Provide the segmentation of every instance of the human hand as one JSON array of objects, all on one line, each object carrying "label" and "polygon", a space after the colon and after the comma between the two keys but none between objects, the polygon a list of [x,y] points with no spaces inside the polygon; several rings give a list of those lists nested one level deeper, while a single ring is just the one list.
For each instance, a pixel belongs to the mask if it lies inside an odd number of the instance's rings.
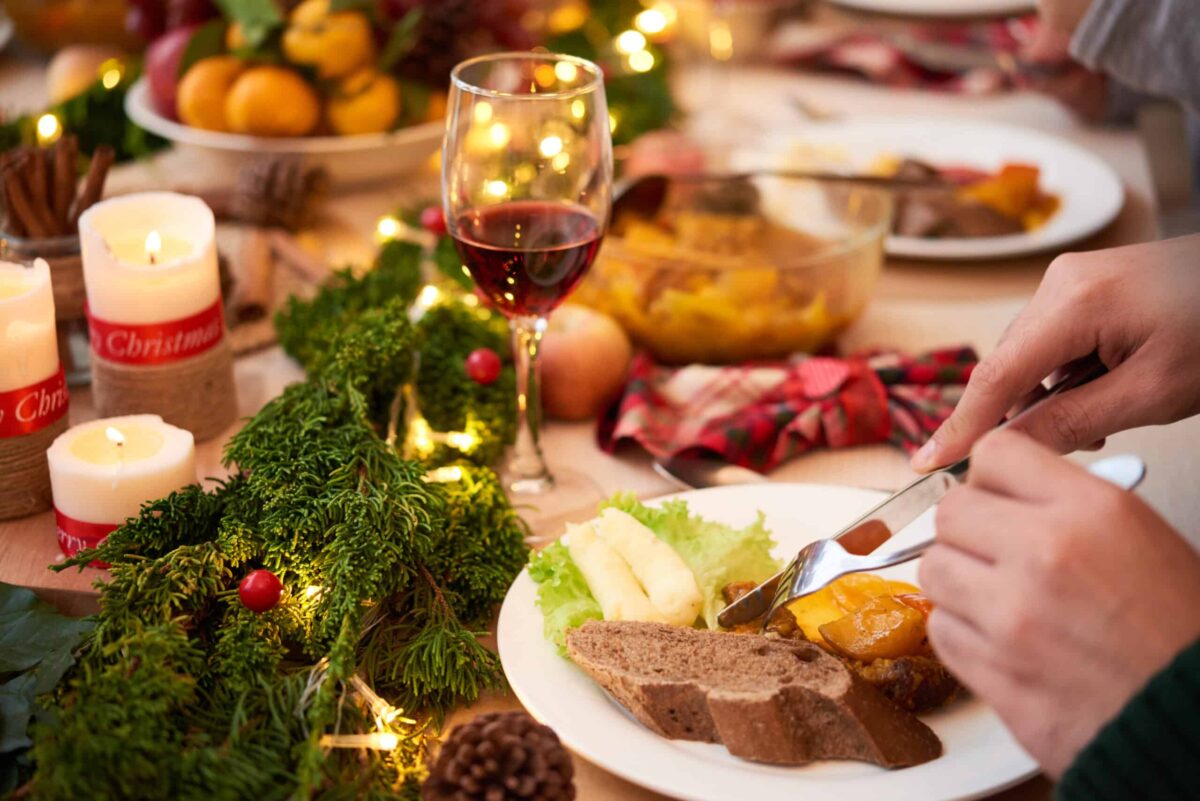
[{"label": "human hand", "polygon": [[1169,423],[1200,411],[1200,273],[1195,264],[1200,252],[1200,234],[1159,242],[1060,256],[1051,264],[1035,296],[1002,337],[994,352],[978,364],[955,411],[913,458],[913,468],[923,471],[961,459],[981,435],[996,426],[1009,410],[1037,394],[1041,380],[1074,361],[1095,354],[1111,372],[1090,383],[1048,399],[1018,417],[1009,425],[1064,453],[1085,446],[1118,431],[1144,425]]},{"label": "human hand", "polygon": [[1039,14],[1043,22],[1050,27],[1068,34],[1074,31],[1090,8],[1092,0],[1038,0],[1038,6]]},{"label": "human hand", "polygon": [[920,584],[935,606],[927,624],[931,644],[946,666],[998,713],[1022,745],[1053,777],[1060,777],[1081,750],[1152,676],[1200,635],[1200,556],[1140,498],[1099,479],[1021,434],[1005,430],[989,434],[974,448],[967,485],[949,491],[937,509],[937,543],[925,553],[920,566]]}]

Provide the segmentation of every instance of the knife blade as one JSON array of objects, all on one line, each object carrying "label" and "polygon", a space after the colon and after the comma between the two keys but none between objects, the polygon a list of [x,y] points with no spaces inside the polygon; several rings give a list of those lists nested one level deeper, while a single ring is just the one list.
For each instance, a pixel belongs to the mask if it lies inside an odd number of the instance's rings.
[{"label": "knife blade", "polygon": [[686,457],[676,456],[653,462],[653,469],[661,476],[684,489],[692,489],[740,485],[756,483],[765,483],[769,480],[760,473],[719,459],[707,457]]},{"label": "knife blade", "polygon": [[[848,553],[864,556],[872,552],[928,509],[939,502],[949,489],[957,485],[965,474],[970,463],[965,459],[959,462],[920,477],[867,512],[833,537]],[[718,623],[726,628],[753,620],[767,613],[773,601],[781,579],[790,570],[790,566],[727,606],[718,614]]]}]

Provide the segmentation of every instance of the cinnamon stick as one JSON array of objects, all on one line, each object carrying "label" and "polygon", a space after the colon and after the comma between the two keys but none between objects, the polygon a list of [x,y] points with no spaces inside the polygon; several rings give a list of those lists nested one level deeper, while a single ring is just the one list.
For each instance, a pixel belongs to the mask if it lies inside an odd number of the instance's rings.
[{"label": "cinnamon stick", "polygon": [[54,183],[53,200],[53,211],[56,224],[64,234],[72,232],[69,218],[70,206],[74,199],[76,191],[76,179],[75,166],[78,150],[77,139],[73,136],[62,136],[55,145],[53,153],[53,179]]},{"label": "cinnamon stick", "polygon": [[45,238],[51,236],[51,229],[44,225],[34,209],[18,170],[11,168],[4,173],[4,183],[6,199],[10,216],[23,228],[26,235],[32,238]]},{"label": "cinnamon stick", "polygon": [[274,263],[269,232],[264,228],[248,228],[243,231],[237,256],[231,263],[234,285],[230,298],[230,309],[232,317],[239,323],[251,322],[264,318],[271,310],[274,289],[273,285]]},{"label": "cinnamon stick", "polygon": [[52,236],[58,232],[53,216],[51,202],[48,193],[49,176],[45,149],[34,148],[22,171],[31,214],[37,218],[38,227],[47,232],[42,236]]},{"label": "cinnamon stick", "polygon": [[82,212],[99,200],[102,193],[108,170],[111,166],[115,159],[115,150],[107,144],[100,144],[94,151],[84,183],[84,187],[71,206],[69,217],[70,228],[74,229]]},{"label": "cinnamon stick", "polygon": [[271,229],[269,235],[270,247],[275,256],[286,266],[313,283],[320,284],[329,278],[331,272],[328,264],[314,256],[302,247],[293,235],[282,229]]}]

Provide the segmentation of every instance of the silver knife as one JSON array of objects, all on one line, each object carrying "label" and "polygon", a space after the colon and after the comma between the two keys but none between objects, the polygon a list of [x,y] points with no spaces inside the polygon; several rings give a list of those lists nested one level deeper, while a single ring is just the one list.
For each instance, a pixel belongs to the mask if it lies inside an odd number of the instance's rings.
[{"label": "silver knife", "polygon": [[723,486],[739,485],[755,483],[765,483],[769,480],[760,473],[716,458],[675,456],[661,460],[656,460],[653,464],[653,468],[659,475],[686,490]]},{"label": "silver knife", "polygon": [[[845,528],[833,538],[850,554],[867,555],[941,500],[948,491],[965,479],[969,466],[969,457],[917,479],[882,502]],[[775,600],[786,587],[797,563],[794,558],[784,569],[726,607],[718,616],[718,623],[726,628],[753,620],[773,610]],[[1104,374],[1108,370],[1096,360],[1085,365],[1047,390],[1045,394],[1023,411],[1053,395],[1078,387]]]}]

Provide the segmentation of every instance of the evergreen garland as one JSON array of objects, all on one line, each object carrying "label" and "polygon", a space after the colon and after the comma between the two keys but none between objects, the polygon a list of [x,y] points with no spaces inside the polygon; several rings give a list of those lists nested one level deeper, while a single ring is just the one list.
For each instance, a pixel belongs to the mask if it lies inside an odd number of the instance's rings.
[{"label": "evergreen garland", "polygon": [[[339,304],[326,293],[310,306],[296,305],[282,317],[281,333],[302,318],[328,342],[323,349],[291,332],[292,348],[307,354],[310,376],[268,404],[228,445],[224,457],[234,476],[208,490],[193,485],[148,505],[95,549],[79,553],[59,568],[110,562],[111,579],[100,588],[100,611],[77,653],[77,665],[47,698],[45,720],[34,725],[35,776],[28,788],[37,799],[291,799],[416,799],[428,741],[441,714],[503,681],[498,659],[476,639],[527,557],[523,526],[491,470],[468,461],[454,462],[453,481],[428,482],[425,464],[404,459],[386,439],[378,401],[413,370],[416,343],[437,343],[442,320],[464,311],[440,312],[418,333],[408,321],[410,290],[378,306],[354,294],[391,280],[378,275],[368,284],[344,275],[330,292],[341,292]],[[239,579],[256,567],[270,569],[286,586],[280,605],[261,615],[244,608],[236,594]],[[323,737],[377,731],[395,735],[395,749],[330,749]],[[380,716],[363,684],[403,708],[405,717]],[[492,334],[467,325],[452,338],[487,338]]]}]

